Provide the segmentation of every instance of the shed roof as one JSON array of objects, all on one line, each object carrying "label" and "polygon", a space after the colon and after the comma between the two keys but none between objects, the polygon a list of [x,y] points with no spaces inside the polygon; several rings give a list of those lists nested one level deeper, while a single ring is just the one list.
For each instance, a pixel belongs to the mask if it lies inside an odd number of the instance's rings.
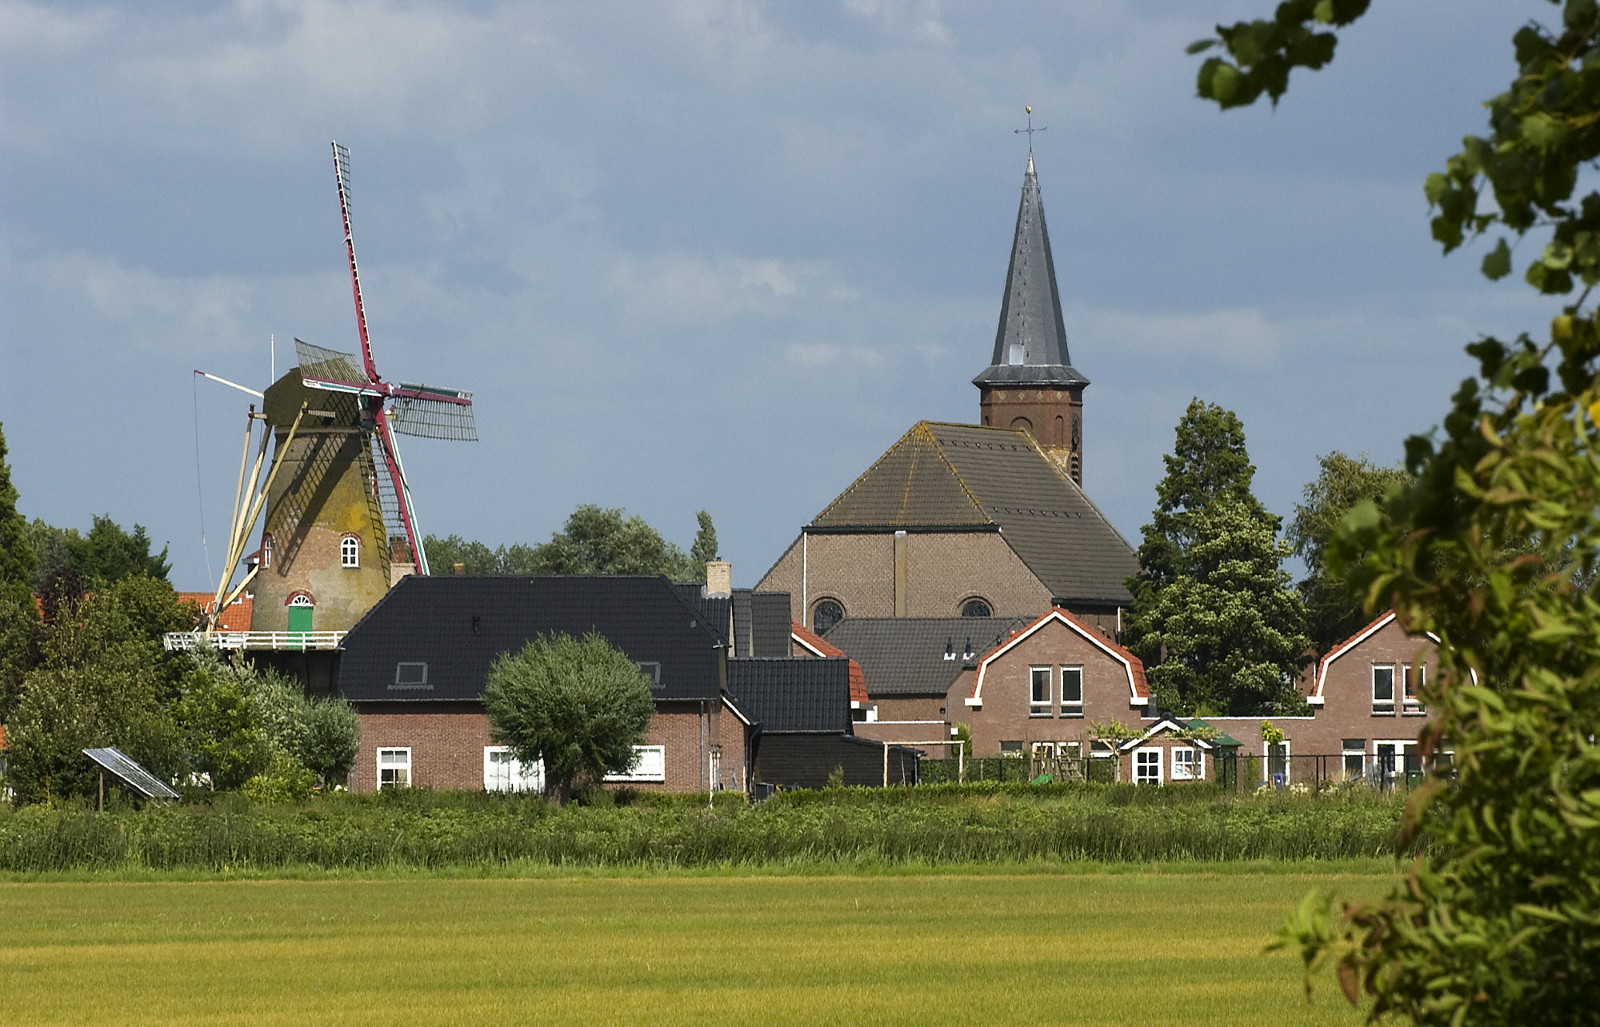
[{"label": "shed roof", "polygon": [[781,658],[737,658],[729,661],[728,691],[740,710],[750,719],[759,722],[764,733],[820,733],[845,734],[851,731],[849,660],[842,657],[804,658],[785,657]]}]

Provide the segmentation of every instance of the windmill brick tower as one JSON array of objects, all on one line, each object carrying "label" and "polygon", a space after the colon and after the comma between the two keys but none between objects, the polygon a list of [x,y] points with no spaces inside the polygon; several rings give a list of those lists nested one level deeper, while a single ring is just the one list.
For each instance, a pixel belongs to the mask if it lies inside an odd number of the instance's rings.
[{"label": "windmill brick tower", "polygon": [[334,142],[334,162],[360,347],[359,357],[295,340],[299,363],[264,394],[263,414],[274,435],[274,469],[267,488],[252,621],[254,632],[346,631],[370,608],[402,573],[428,573],[428,565],[395,434],[458,440],[476,440],[471,393],[408,383],[390,384],[379,375],[373,358],[351,228],[349,151]]}]

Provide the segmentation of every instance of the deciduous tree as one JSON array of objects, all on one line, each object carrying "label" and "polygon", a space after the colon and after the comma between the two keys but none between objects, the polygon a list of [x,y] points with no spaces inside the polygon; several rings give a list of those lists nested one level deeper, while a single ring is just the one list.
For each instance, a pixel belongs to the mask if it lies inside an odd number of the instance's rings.
[{"label": "deciduous tree", "polygon": [[1319,652],[1324,652],[1360,628],[1366,620],[1364,597],[1346,574],[1336,573],[1328,566],[1328,547],[1345,516],[1360,502],[1380,503],[1390,490],[1399,490],[1411,482],[1411,476],[1401,467],[1376,467],[1364,456],[1353,458],[1337,450],[1319,458],[1318,479],[1306,485],[1285,533],[1285,539],[1305,564],[1307,575],[1297,586],[1306,605],[1308,633]]},{"label": "deciduous tree", "polygon": [[562,803],[578,788],[598,783],[605,774],[627,771],[636,761],[635,746],[642,742],[654,712],[650,681],[632,660],[596,633],[577,639],[561,633],[537,637],[520,651],[497,658],[485,684],[483,699],[494,740],[509,747],[517,759],[528,766],[542,759],[548,790]]}]

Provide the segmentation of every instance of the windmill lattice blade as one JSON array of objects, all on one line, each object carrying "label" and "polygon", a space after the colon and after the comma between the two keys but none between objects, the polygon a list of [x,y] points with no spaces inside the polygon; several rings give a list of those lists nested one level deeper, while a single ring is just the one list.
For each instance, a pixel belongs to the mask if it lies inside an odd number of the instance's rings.
[{"label": "windmill lattice blade", "polygon": [[369,449],[369,458],[371,462],[370,480],[375,490],[387,540],[408,538],[399,500],[392,480],[386,470],[386,460],[381,437],[376,431],[368,435]]},{"label": "windmill lattice blade", "polygon": [[356,355],[328,349],[308,343],[296,338],[295,344],[301,375],[329,380],[346,382],[353,385],[366,386],[368,382],[365,374],[360,370]]},{"label": "windmill lattice blade", "polygon": [[393,431],[413,436],[460,441],[474,441],[478,439],[470,393],[407,384],[403,388],[429,391],[452,397],[455,402],[417,397],[398,397],[392,400],[388,409],[389,422]]}]

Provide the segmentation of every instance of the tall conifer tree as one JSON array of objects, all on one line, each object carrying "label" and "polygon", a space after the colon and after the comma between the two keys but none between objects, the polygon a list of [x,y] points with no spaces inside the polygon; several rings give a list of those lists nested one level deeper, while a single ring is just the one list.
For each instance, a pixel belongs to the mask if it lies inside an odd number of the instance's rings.
[{"label": "tall conifer tree", "polygon": [[1253,473],[1240,420],[1229,410],[1194,399],[1178,423],[1173,453],[1165,458],[1167,473],[1157,487],[1158,502],[1139,549],[1142,572],[1128,583],[1135,598],[1125,638],[1150,668],[1150,682],[1161,705],[1176,712],[1222,715],[1284,714],[1300,707],[1293,681],[1308,641],[1304,634],[1304,608],[1280,563],[1290,550],[1278,537],[1279,518],[1268,512],[1252,492]]}]

